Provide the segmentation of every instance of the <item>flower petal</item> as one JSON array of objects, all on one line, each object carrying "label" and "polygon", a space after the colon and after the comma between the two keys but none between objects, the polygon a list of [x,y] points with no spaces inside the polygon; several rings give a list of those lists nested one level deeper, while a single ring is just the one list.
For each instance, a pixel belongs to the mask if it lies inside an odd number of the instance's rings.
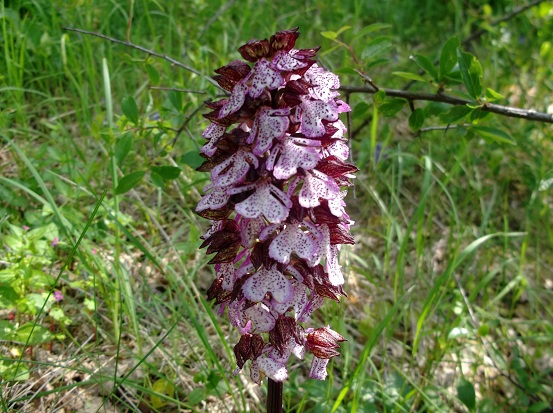
[{"label": "flower petal", "polygon": [[318,226],[322,236],[318,240],[318,249],[319,253],[313,258],[312,265],[317,265],[321,258],[325,256],[325,267],[328,274],[328,281],[334,286],[344,285],[344,280],[339,263],[338,254],[338,245],[331,245],[330,240],[330,232],[329,227],[325,224]]},{"label": "flower petal", "polygon": [[349,148],[347,144],[340,140],[336,140],[330,145],[326,148],[329,154],[334,156],[339,159],[343,161],[346,161],[349,157]]},{"label": "flower petal", "polygon": [[269,256],[279,262],[285,264],[289,263],[292,252],[295,252],[297,256],[307,260],[317,253],[317,245],[309,233],[304,232],[296,225],[292,225],[288,224],[275,238],[271,243],[269,250]]},{"label": "flower petal", "polygon": [[230,197],[226,192],[224,188],[214,187],[211,185],[209,185],[204,188],[205,194],[201,199],[196,207],[196,211],[202,211],[208,209],[217,209],[221,208],[227,204]]},{"label": "flower petal", "polygon": [[340,193],[340,189],[333,179],[322,173],[314,169],[313,171],[305,172],[304,182],[299,195],[299,201],[300,205],[306,208],[311,208],[320,205],[319,199],[321,198],[329,200],[336,198]]},{"label": "flower petal", "polygon": [[316,63],[309,68],[304,75],[304,79],[314,86],[309,90],[312,97],[315,99],[321,100],[326,102],[338,96],[338,92],[335,91],[340,87],[340,82],[338,76],[331,72],[317,66]]},{"label": "flower petal", "polygon": [[241,82],[236,85],[233,90],[226,104],[220,109],[218,117],[220,119],[225,117],[237,111],[241,108],[244,103],[246,94],[248,91],[248,87],[245,82]]},{"label": "flower petal", "polygon": [[295,58],[291,54],[287,52],[282,51],[277,53],[273,59],[272,63],[274,67],[278,70],[283,71],[291,71],[306,67],[307,63],[302,61]]},{"label": "flower petal", "polygon": [[258,305],[248,308],[245,312],[246,317],[250,319],[255,327],[259,332],[268,332],[272,330],[275,326],[276,320],[270,313],[268,308],[262,304],[258,304]]},{"label": "flower petal", "polygon": [[213,123],[210,123],[210,124],[202,134],[203,137],[209,140],[213,139],[217,139],[223,135],[227,127]]},{"label": "flower petal", "polygon": [[326,370],[329,360],[330,359],[322,359],[314,357],[312,361],[309,377],[313,379],[320,380],[325,380],[327,376],[327,370]]},{"label": "flower petal", "polygon": [[255,65],[253,71],[254,72],[249,90],[249,94],[252,98],[256,98],[260,96],[266,88],[273,90],[285,84],[285,80],[279,72],[273,69],[268,61],[264,60],[259,60]]},{"label": "flower petal", "polygon": [[271,223],[278,223],[283,221],[287,217],[292,204],[288,197],[274,186],[267,183],[262,183],[256,187],[256,191],[245,200],[235,205],[236,212],[247,218],[256,218],[262,215]]},{"label": "flower petal", "polygon": [[343,200],[347,194],[347,191],[340,191],[340,192],[339,196],[333,199],[329,199],[328,202],[329,209],[333,215],[337,217],[341,217],[345,215],[345,209],[344,211],[345,203]]},{"label": "flower petal", "polygon": [[234,284],[236,280],[236,271],[233,263],[222,263],[215,266],[216,273],[218,277],[223,277],[222,288],[227,291],[232,291]]},{"label": "flower petal", "polygon": [[239,150],[217,166],[213,168],[211,175],[211,179],[214,185],[220,187],[227,187],[237,183],[243,181],[250,168],[253,165],[256,169],[259,164],[257,158],[250,152],[243,150]]},{"label": "flower petal", "polygon": [[261,384],[264,377],[266,376],[270,378],[275,381],[280,382],[287,380],[288,376],[285,364],[281,363],[270,358],[262,355],[252,362],[250,369],[250,376],[252,380],[258,384]]},{"label": "flower petal", "polygon": [[250,219],[243,217],[240,222],[241,236],[241,243],[244,248],[252,248],[256,241],[259,237],[261,232],[266,226],[262,218],[258,218]]},{"label": "flower petal", "polygon": [[320,145],[320,141],[314,141],[309,139],[295,138],[288,138],[279,144],[280,156],[273,169],[273,175],[278,179],[287,179],[296,174],[298,167],[308,170],[314,169],[321,157],[320,151],[316,147]]},{"label": "flower petal", "polygon": [[288,108],[284,109],[261,109],[256,116],[248,141],[250,143],[256,140],[256,143],[253,150],[253,153],[260,156],[269,149],[271,148],[274,139],[282,138],[289,126],[289,121],[287,116],[290,112]]},{"label": "flower petal", "polygon": [[315,138],[323,136],[325,133],[325,128],[321,120],[335,121],[338,120],[338,105],[332,100],[326,102],[319,100],[310,100],[303,98],[300,106],[302,115],[301,124],[301,132],[310,138]]},{"label": "flower petal", "polygon": [[266,294],[270,293],[275,301],[282,303],[289,302],[293,297],[294,292],[290,280],[277,270],[275,269],[270,269],[268,270],[263,268],[246,280],[242,288],[245,297],[251,301],[256,302],[260,302],[264,299]]},{"label": "flower petal", "polygon": [[297,317],[297,321],[303,323],[307,322],[313,313],[315,311],[323,305],[324,301],[324,297],[323,297],[315,293],[303,309],[301,313],[302,314]]},{"label": "flower petal", "polygon": [[294,293],[293,299],[290,302],[282,304],[277,302],[273,300],[272,305],[273,310],[274,310],[280,314],[285,314],[291,306],[292,308],[293,306],[294,316],[298,321],[300,316],[308,304],[307,287],[303,284],[295,280],[290,280],[293,287]]}]

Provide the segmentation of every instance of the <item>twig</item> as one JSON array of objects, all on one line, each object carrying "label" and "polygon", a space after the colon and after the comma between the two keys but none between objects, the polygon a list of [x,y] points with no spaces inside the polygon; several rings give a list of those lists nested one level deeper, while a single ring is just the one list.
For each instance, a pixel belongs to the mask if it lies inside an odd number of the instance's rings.
[{"label": "twig", "polygon": [[147,54],[167,61],[190,72],[202,77],[215,86],[220,89],[223,90],[219,84],[210,77],[187,65],[178,61],[171,57],[132,43],[127,41],[120,40],[115,38],[98,33],[75,28],[69,27],[62,27],[63,30],[76,32],[82,34],[93,36],[112,42],[112,43],[121,44],[128,47],[133,48]]},{"label": "twig", "polygon": [[466,127],[470,127],[471,125],[470,124],[454,125],[448,124],[450,125],[440,126],[435,126],[425,127],[418,130],[419,133],[421,133],[433,131],[443,131],[447,132],[447,131],[452,129]]},{"label": "twig", "polygon": [[[480,106],[481,111],[495,113],[507,117],[520,118],[532,121],[538,121],[548,123],[553,123],[553,115],[541,112],[531,109],[524,109],[490,103],[485,103]],[[381,88],[380,90],[384,90],[387,96],[402,98],[410,101],[414,101],[418,100],[444,103],[452,105],[463,106],[469,104],[473,105],[475,102],[440,93],[432,94],[433,93],[413,92],[402,90]],[[378,91],[371,87],[349,86],[343,86],[339,89],[347,93],[366,93],[373,94]]]},{"label": "twig", "polygon": [[155,156],[154,159],[161,155],[162,152],[168,147],[175,144],[182,133],[186,128],[191,121],[196,115],[199,111],[203,110],[204,106],[198,106],[184,121],[183,123],[176,132],[176,134],[174,138],[165,145],[162,148]]}]

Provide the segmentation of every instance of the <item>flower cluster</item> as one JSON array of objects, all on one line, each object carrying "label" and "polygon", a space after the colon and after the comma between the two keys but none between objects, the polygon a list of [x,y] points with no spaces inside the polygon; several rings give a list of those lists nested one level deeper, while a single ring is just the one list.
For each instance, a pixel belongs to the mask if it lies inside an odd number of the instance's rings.
[{"label": "flower cluster", "polygon": [[354,244],[349,228],[352,223],[344,209],[344,187],[351,186],[350,178],[358,169],[347,161],[349,153],[345,135],[346,128],[339,118],[340,113],[350,111],[350,107],[338,98],[339,79],[336,75],[318,66],[314,59],[318,49],[294,49],[299,32],[293,29],[276,33],[269,40],[251,41],[238,49],[242,57],[253,65],[238,60],[216,70],[214,78],[231,95],[226,99],[206,104],[212,111],[204,116],[211,122],[203,134],[207,141],[200,151],[206,160],[197,170],[211,172],[211,181],[197,207],[198,214],[213,221],[212,226],[202,238],[208,254],[216,253],[209,263],[214,264],[217,277],[208,291],[208,298],[220,306],[221,315],[226,309],[231,323],[240,332],[241,338],[234,348],[239,371],[251,359],[250,376],[258,384],[266,376],[276,381],[287,380],[286,364],[292,354],[301,359],[307,351],[314,355],[309,377],[324,380],[327,374],[326,367],[330,358],[339,354],[336,349],[344,338],[328,327],[315,329],[302,326],[327,297],[339,302],[344,281],[338,259],[340,244]]}]

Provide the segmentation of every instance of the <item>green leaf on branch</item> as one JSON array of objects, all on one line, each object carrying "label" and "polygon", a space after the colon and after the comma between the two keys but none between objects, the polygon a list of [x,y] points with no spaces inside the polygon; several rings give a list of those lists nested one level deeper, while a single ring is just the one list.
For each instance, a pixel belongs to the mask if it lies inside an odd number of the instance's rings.
[{"label": "green leaf on branch", "polygon": [[425,107],[424,109],[426,118],[439,116],[445,113],[451,109],[451,107],[450,106],[440,102],[428,102]]},{"label": "green leaf on branch", "polygon": [[413,111],[409,117],[409,127],[414,131],[418,131],[423,126],[425,119],[425,113],[423,109],[419,108]]},{"label": "green leaf on branch", "polygon": [[180,163],[187,165],[193,169],[195,169],[199,167],[205,160],[205,158],[201,157],[199,152],[197,151],[190,151],[182,155],[180,159]]},{"label": "green leaf on branch", "polygon": [[359,118],[365,115],[371,106],[365,102],[360,102],[354,107],[351,113],[352,118],[355,119]]},{"label": "green leaf on branch", "polygon": [[462,77],[460,71],[455,70],[444,76],[442,80],[442,82],[447,84],[449,85],[453,85],[462,84],[463,82]]},{"label": "green leaf on branch", "polygon": [[407,102],[406,100],[397,98],[387,100],[378,107],[378,109],[383,115],[387,117],[391,117],[398,113],[405,105]]},{"label": "green leaf on branch", "polygon": [[422,55],[418,54],[413,54],[415,55],[410,56],[410,59],[414,61],[423,71],[430,75],[433,79],[437,80],[438,78],[438,71],[436,68],[428,58]]},{"label": "green leaf on branch", "polygon": [[485,94],[485,96],[488,102],[492,102],[506,98],[504,96],[490,88],[487,88]]},{"label": "green leaf on branch", "polygon": [[341,76],[346,75],[351,75],[358,76],[358,72],[353,69],[349,67],[344,67],[334,70],[334,73]]},{"label": "green leaf on branch", "polygon": [[338,35],[336,32],[332,31],[323,31],[325,32],[321,32],[321,35],[326,38],[331,40],[335,40],[336,39]]},{"label": "green leaf on branch", "polygon": [[461,377],[457,386],[457,392],[459,400],[472,412],[476,407],[476,399],[475,390],[473,384],[467,380]]},{"label": "green leaf on branch", "polygon": [[129,191],[137,185],[143,178],[145,174],[145,171],[138,171],[129,174],[125,176],[120,180],[118,185],[115,190],[115,194],[118,195],[125,193]]},{"label": "green leaf on branch", "polygon": [[392,48],[392,44],[390,40],[387,36],[380,36],[371,40],[367,45],[360,56],[364,60],[368,60],[373,59],[378,56],[384,53]]},{"label": "green leaf on branch", "polygon": [[417,81],[422,82],[427,82],[427,79],[415,73],[408,72],[396,71],[397,72],[392,72],[392,74],[400,77],[405,79]]},{"label": "green leaf on branch", "polygon": [[474,110],[467,106],[453,106],[448,112],[444,113],[439,116],[441,122],[448,124],[460,121],[462,119]]},{"label": "green leaf on branch", "polygon": [[355,37],[358,38],[374,32],[379,31],[393,27],[391,25],[382,23],[375,23],[365,27],[358,32]]},{"label": "green leaf on branch", "polygon": [[487,141],[491,141],[499,143],[503,143],[512,145],[516,145],[516,142],[505,132],[497,128],[486,126],[475,125],[470,128],[470,130],[476,133]]},{"label": "green leaf on branch", "polygon": [[347,30],[351,29],[351,26],[345,26],[341,28],[336,32],[332,31],[327,31],[321,32],[321,34],[322,36],[331,40],[335,40],[340,34]]},{"label": "green leaf on branch", "polygon": [[154,172],[151,172],[150,175],[150,179],[153,185],[159,188],[164,188],[165,184],[165,180],[158,174]]},{"label": "green leaf on branch", "polygon": [[389,58],[378,58],[371,60],[372,61],[366,63],[366,70],[369,70],[373,68],[382,65],[387,64],[391,61],[390,60]]},{"label": "green leaf on branch", "polygon": [[127,96],[122,99],[121,107],[124,114],[132,123],[137,124],[139,119],[139,114],[138,107],[135,100],[132,96]]},{"label": "green leaf on branch", "polygon": [[480,123],[480,122],[490,118],[493,116],[491,112],[483,111],[481,107],[476,107],[470,114],[469,119],[471,123],[475,124],[475,125]]},{"label": "green leaf on branch", "polygon": [[474,55],[464,52],[459,48],[457,50],[458,61],[462,79],[467,91],[472,98],[477,99],[479,98],[482,92],[481,77],[482,79],[482,68],[479,62]]},{"label": "green leaf on branch", "polygon": [[182,112],[182,108],[183,104],[182,99],[182,94],[179,92],[173,90],[168,93],[168,97],[169,101],[174,109],[178,112]]},{"label": "green leaf on branch", "polygon": [[168,166],[163,166],[159,167],[155,166],[153,168],[152,166],[152,171],[160,176],[165,180],[173,180],[178,178],[182,170],[178,167]]},{"label": "green leaf on branch", "polygon": [[156,85],[158,84],[160,79],[160,75],[157,69],[151,64],[145,64],[145,68],[149,79],[152,84]]},{"label": "green leaf on branch", "polygon": [[457,54],[457,50],[460,44],[458,38],[455,36],[449,39],[444,46],[441,52],[439,63],[439,80],[442,81],[446,80],[446,76],[450,74],[456,65],[458,60]]},{"label": "green leaf on branch", "polygon": [[118,165],[121,166],[123,163],[126,157],[132,148],[133,142],[133,137],[131,133],[126,133],[118,139],[117,143],[116,143],[114,151],[114,155]]},{"label": "green leaf on branch", "polygon": [[373,100],[377,108],[384,103],[386,96],[386,92],[383,90],[381,90],[374,94],[373,95]]}]

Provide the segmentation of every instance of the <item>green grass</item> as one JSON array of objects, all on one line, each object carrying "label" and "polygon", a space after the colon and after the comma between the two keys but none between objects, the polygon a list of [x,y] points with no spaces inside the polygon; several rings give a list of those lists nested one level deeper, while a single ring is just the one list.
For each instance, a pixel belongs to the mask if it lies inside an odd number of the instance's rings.
[{"label": "green grass", "polygon": [[[505,0],[482,7],[479,2],[339,2],[195,1],[177,3],[148,1],[43,2],[3,0],[0,15],[0,233],[4,240],[0,258],[0,407],[2,412],[64,408],[68,411],[263,411],[265,388],[251,385],[245,375],[233,378],[235,332],[204,297],[214,275],[198,239],[209,224],[193,212],[208,177],[192,169],[190,156],[203,144],[202,103],[221,92],[205,79],[217,68],[238,57],[237,47],[252,38],[265,38],[277,30],[300,26],[299,47],[322,46],[321,61],[331,69],[356,68],[348,52],[319,33],[352,26],[339,36],[361,59],[362,67],[378,85],[399,88],[405,84],[393,71],[418,71],[408,56],[419,52],[433,61],[452,34],[464,39],[481,26],[491,30],[469,46],[484,68],[483,83],[507,97],[501,103],[547,111],[552,102],[552,6],[546,2],[507,22],[491,27],[485,26],[520,3]],[[286,412],[337,412],[546,411],[551,408],[553,316],[553,192],[539,189],[541,181],[551,173],[553,154],[550,126],[496,116],[482,123],[504,129],[517,146],[484,141],[462,128],[424,132],[416,137],[408,128],[406,108],[390,119],[376,111],[370,95],[351,94],[350,105],[361,109],[352,118],[352,153],[361,170],[347,201],[357,245],[341,251],[348,296],[342,304],[328,303],[314,315],[312,325],[329,324],[348,339],[330,365],[326,382],[307,380],[308,362],[294,362],[285,390]],[[125,40],[131,4],[133,17],[130,41],[172,57],[201,72],[200,76],[118,44],[62,30],[67,25]],[[45,297],[41,307],[8,297],[5,280],[16,267],[28,294],[64,292],[63,302],[51,304]],[[36,241],[20,227],[42,228],[54,223],[60,243],[52,249],[52,228]],[[128,192],[116,190],[127,175],[144,171],[144,178]],[[151,167],[182,168],[179,178],[163,180]],[[6,334],[29,321],[39,333],[9,338]],[[137,120],[121,104],[129,95],[138,104]],[[355,39],[363,28],[378,22],[390,25]],[[361,86],[361,78],[345,73],[341,83]],[[18,256],[7,245],[8,239],[26,246]],[[152,86],[198,90],[181,94]],[[69,322],[57,320],[51,310],[62,310]],[[432,86],[417,83],[413,90],[435,91]],[[375,159],[376,148],[383,148],[378,163]],[[416,108],[430,108],[423,102],[416,102]]]}]

